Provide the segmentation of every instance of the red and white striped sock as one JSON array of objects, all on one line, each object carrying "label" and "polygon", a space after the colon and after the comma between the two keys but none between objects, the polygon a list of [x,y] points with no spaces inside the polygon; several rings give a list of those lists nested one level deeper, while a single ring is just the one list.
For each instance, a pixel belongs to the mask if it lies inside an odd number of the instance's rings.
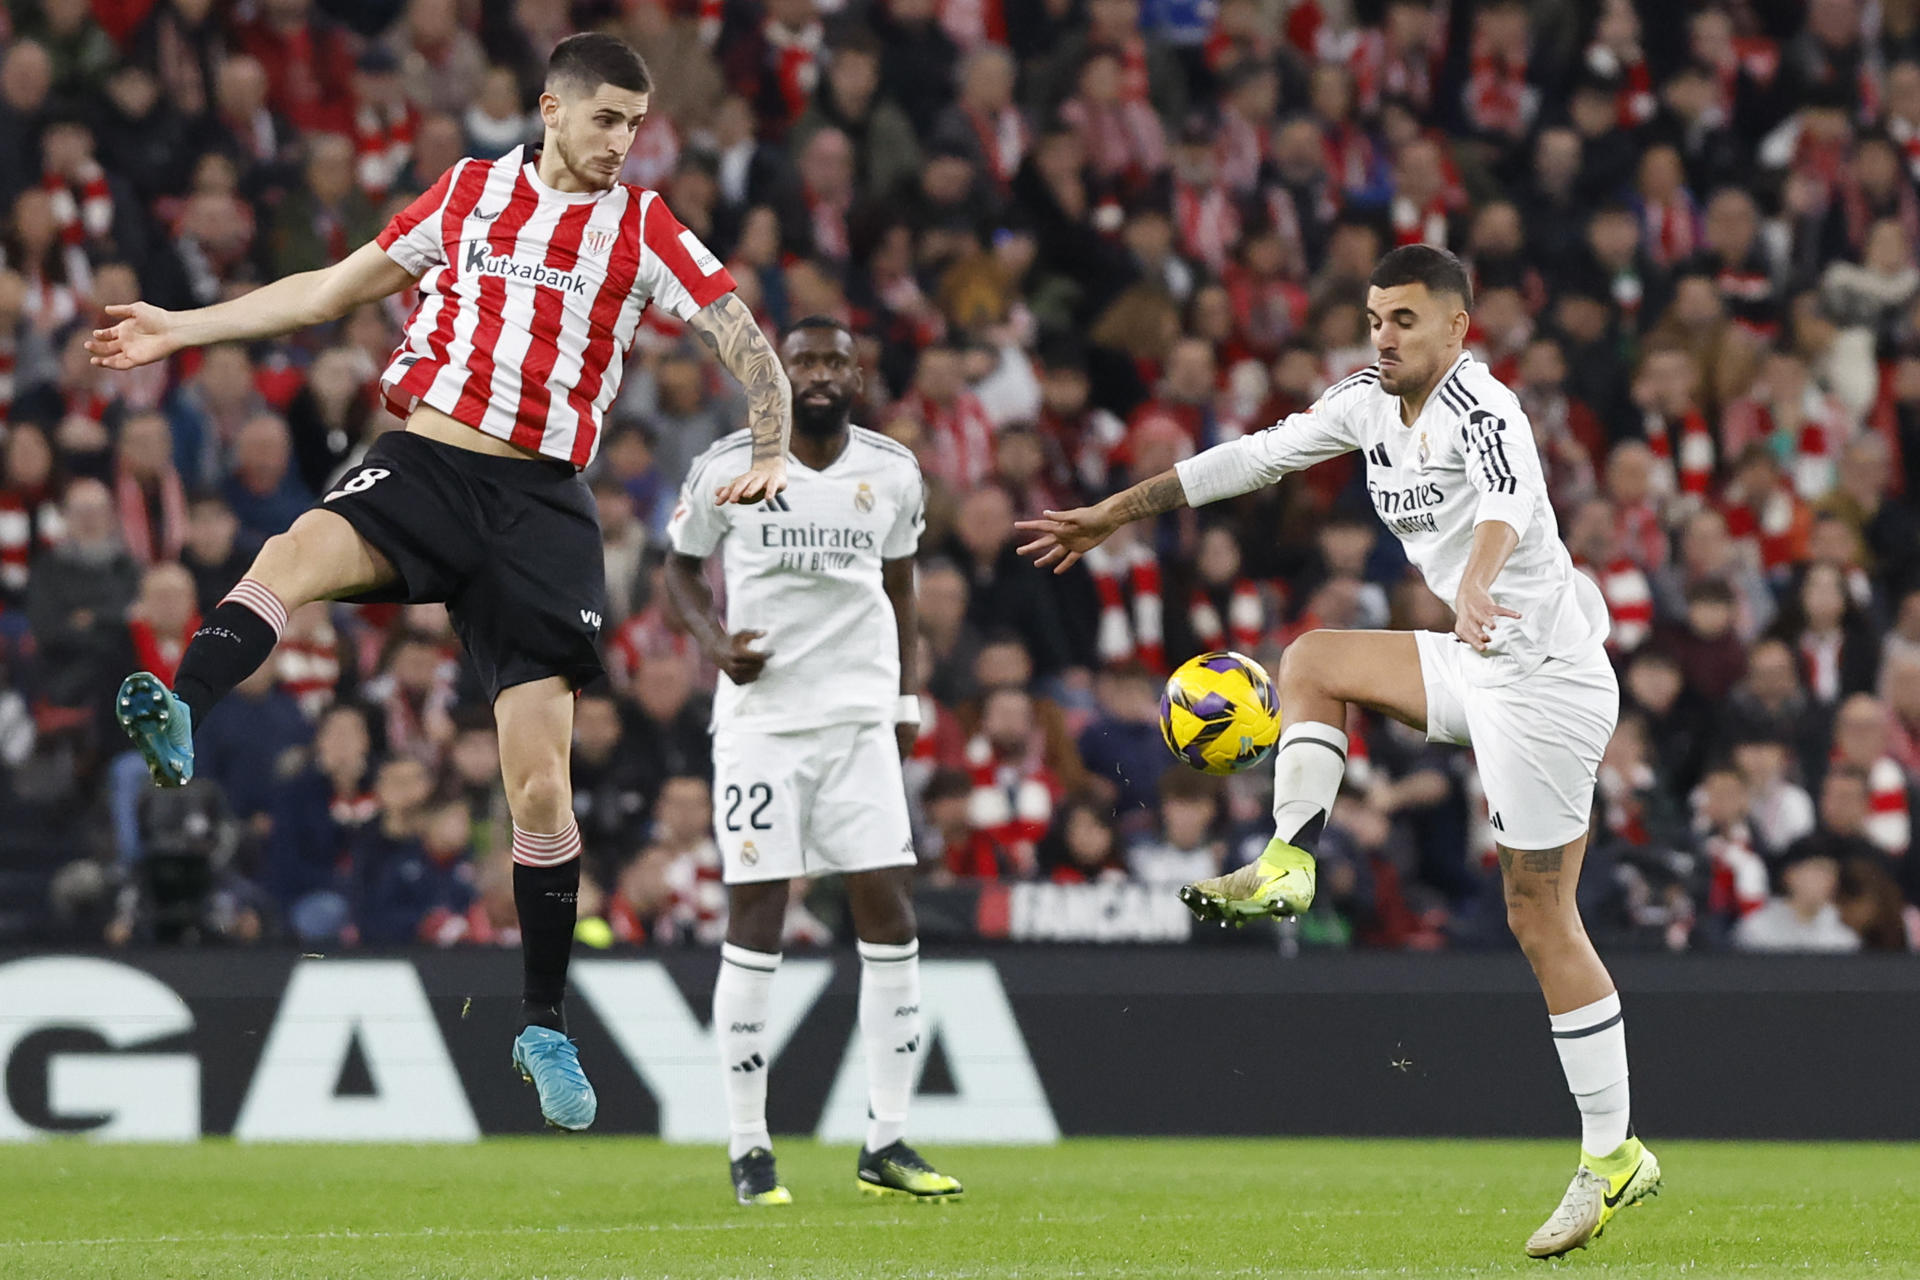
[{"label": "red and white striped sock", "polygon": [[274,592],[256,580],[249,577],[241,580],[221,601],[222,605],[231,603],[243,606],[266,622],[272,630],[276,643],[283,634],[288,621],[288,610]]},{"label": "red and white striped sock", "polygon": [[553,867],[562,865],[579,857],[582,849],[578,825],[570,818],[565,829],[556,834],[539,834],[526,831],[515,824],[513,828],[512,858],[515,863],[533,867]]}]

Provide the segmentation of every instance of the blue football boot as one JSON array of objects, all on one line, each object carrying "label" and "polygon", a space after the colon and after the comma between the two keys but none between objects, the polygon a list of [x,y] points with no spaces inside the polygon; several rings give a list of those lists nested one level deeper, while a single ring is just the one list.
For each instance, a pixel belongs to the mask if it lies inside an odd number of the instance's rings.
[{"label": "blue football boot", "polygon": [[117,720],[145,760],[154,781],[163,787],[180,787],[193,778],[194,766],[192,711],[154,674],[142,671],[125,678],[114,705]]},{"label": "blue football boot", "polygon": [[572,1040],[560,1032],[542,1026],[529,1026],[515,1040],[512,1061],[524,1079],[536,1087],[544,1117],[550,1126],[569,1131],[584,1131],[593,1123],[597,1110],[597,1098],[580,1065],[576,1046]]}]

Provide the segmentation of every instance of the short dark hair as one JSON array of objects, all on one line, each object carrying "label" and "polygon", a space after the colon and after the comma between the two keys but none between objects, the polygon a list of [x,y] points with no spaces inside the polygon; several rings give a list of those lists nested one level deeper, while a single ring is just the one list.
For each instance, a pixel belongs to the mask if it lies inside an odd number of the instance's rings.
[{"label": "short dark hair", "polygon": [[1445,249],[1423,244],[1413,244],[1399,247],[1385,254],[1378,262],[1369,279],[1370,287],[1385,289],[1415,284],[1423,285],[1433,294],[1448,293],[1460,297],[1464,309],[1471,311],[1473,303],[1472,289],[1465,267],[1453,253]]},{"label": "short dark hair", "polygon": [[837,319],[826,315],[814,314],[802,318],[793,322],[788,328],[785,336],[790,337],[799,332],[815,330],[826,330],[845,334],[850,340],[858,337],[848,325]]},{"label": "short dark hair", "polygon": [[569,81],[590,93],[603,84],[638,93],[650,93],[653,88],[652,77],[644,61],[634,49],[615,37],[597,32],[586,32],[567,37],[555,47],[548,61],[545,83],[549,91],[560,81]]}]

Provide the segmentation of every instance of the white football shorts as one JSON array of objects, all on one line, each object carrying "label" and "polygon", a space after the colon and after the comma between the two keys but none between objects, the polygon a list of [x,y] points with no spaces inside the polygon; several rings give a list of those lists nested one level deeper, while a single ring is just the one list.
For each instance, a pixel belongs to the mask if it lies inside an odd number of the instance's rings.
[{"label": "white football shorts", "polygon": [[916,860],[895,731],[891,724],[843,724],[815,730],[773,733],[717,728],[714,734],[714,823],[726,884],[753,883],[914,865]]},{"label": "white football shorts", "polygon": [[1483,659],[1452,633],[1420,632],[1416,634],[1427,701],[1427,740],[1473,747],[1496,843],[1518,851],[1562,847],[1588,831],[1598,767],[1618,718],[1619,694],[1616,678],[1603,648],[1595,645],[1589,654],[1574,660],[1550,659],[1532,673],[1510,683],[1488,687],[1469,682],[1467,665]]}]

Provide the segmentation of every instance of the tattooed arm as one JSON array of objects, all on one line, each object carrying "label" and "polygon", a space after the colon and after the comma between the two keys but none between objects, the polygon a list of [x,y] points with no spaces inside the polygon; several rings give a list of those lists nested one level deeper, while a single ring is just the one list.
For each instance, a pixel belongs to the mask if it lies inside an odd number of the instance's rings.
[{"label": "tattooed arm", "polygon": [[1160,474],[1091,507],[1063,512],[1044,512],[1041,519],[1017,522],[1015,527],[1040,535],[1019,548],[1020,554],[1034,557],[1036,566],[1064,572],[1123,524],[1190,506],[1198,506],[1255,491],[1291,472],[1360,447],[1349,411],[1355,389],[1368,390],[1373,382],[1356,376],[1324,395],[1307,412],[1291,415],[1270,428],[1211,447]]},{"label": "tattooed arm", "polygon": [[1019,548],[1020,554],[1034,556],[1036,567],[1053,567],[1056,573],[1065,572],[1087,552],[1104,541],[1122,525],[1138,520],[1153,517],[1190,505],[1178,472],[1170,469],[1090,507],[1061,512],[1045,511],[1039,519],[1016,522],[1017,528],[1041,535]]},{"label": "tattooed arm", "polygon": [[749,503],[771,497],[786,488],[786,459],[792,419],[791,387],[783,366],[745,303],[730,291],[695,313],[689,324],[722,365],[740,382],[747,396],[753,447],[750,469],[715,490],[715,504]]}]

